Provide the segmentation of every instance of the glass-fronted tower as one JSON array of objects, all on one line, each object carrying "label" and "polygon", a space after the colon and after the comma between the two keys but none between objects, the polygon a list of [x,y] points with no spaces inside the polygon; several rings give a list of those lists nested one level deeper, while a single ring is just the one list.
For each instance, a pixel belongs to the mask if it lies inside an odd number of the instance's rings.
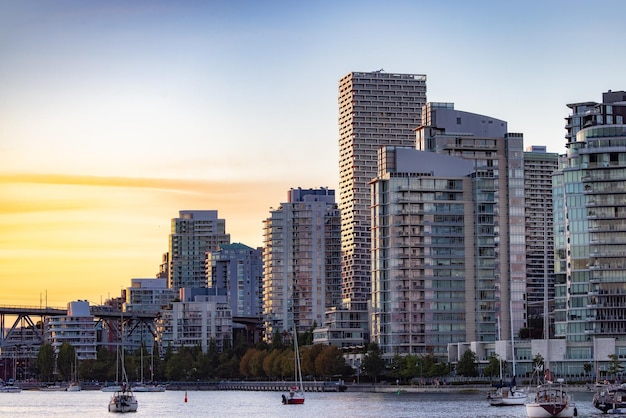
[{"label": "glass-fronted tower", "polygon": [[467,320],[474,315],[466,315],[466,309],[474,309],[474,303],[468,303],[467,293],[473,295],[474,275],[474,226],[472,182],[473,162],[459,158],[409,148],[385,147],[379,151],[379,174],[372,184],[372,293],[371,338],[378,344],[387,359],[396,354],[433,354],[443,359],[447,356],[447,344],[466,340]]},{"label": "glass-fronted tower", "polygon": [[417,149],[454,156],[472,161],[474,166],[472,185],[474,212],[474,247],[472,255],[475,271],[468,279],[474,281],[474,285],[468,288],[466,312],[468,319],[466,323],[467,341],[495,341],[500,334],[501,339],[506,340],[526,326],[526,268],[523,134],[517,133],[508,133],[506,122],[487,116],[455,110],[453,103],[429,103],[423,112],[424,124],[417,131]]},{"label": "glass-fronted tower", "polygon": [[555,335],[573,342],[590,341],[598,337],[611,337],[622,339],[626,334],[626,223],[626,92],[622,91],[612,92],[603,93],[603,103],[589,102],[574,103],[567,106],[573,111],[567,118],[567,162],[555,177],[554,188],[554,199],[564,208],[564,221],[559,229],[555,229]]}]

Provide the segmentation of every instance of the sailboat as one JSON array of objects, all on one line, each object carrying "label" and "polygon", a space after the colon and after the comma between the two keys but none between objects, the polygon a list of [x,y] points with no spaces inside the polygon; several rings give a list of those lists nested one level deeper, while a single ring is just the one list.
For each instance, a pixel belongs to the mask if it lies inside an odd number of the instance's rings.
[{"label": "sailboat", "polygon": [[154,383],[154,359],[153,357],[154,347],[153,345],[151,356],[151,366],[150,364],[151,377],[150,384],[144,383],[143,348],[143,343],[141,349],[140,365],[141,373],[141,380],[139,384],[134,385],[133,390],[136,392],[163,392],[167,389],[162,385],[158,385]]},{"label": "sailboat", "polygon": [[120,349],[121,348],[117,347],[116,354],[116,372],[115,383],[112,385],[107,384],[101,388],[102,393],[103,392],[115,392],[119,391],[123,388],[122,387],[119,383],[119,376],[120,356],[120,352],[119,354]]},{"label": "sailboat", "polygon": [[574,403],[568,394],[567,389],[563,382],[563,379],[558,379],[554,383],[550,370],[546,367],[544,377],[544,382],[538,385],[534,395],[526,405],[526,411],[529,418],[550,418],[554,417],[563,418],[572,418],[577,416],[577,410]]},{"label": "sailboat", "polygon": [[[510,309],[511,331],[512,370],[513,376],[512,380],[508,386],[501,385],[495,392],[488,395],[488,399],[491,406],[520,406],[525,404],[527,397],[526,392],[522,389],[517,389],[516,384],[516,378],[515,355],[513,329],[512,308],[510,303],[509,305]],[[502,362],[499,360],[500,368],[500,382],[502,382]]]},{"label": "sailboat", "polygon": [[300,404],[304,404],[305,399],[303,386],[299,351],[298,344],[297,333],[294,326],[294,361],[295,381],[293,386],[291,386],[288,395],[282,394],[282,403],[287,405]]},{"label": "sailboat", "polygon": [[[529,418],[550,418],[554,417],[563,418],[572,418],[578,415],[578,413],[573,400],[569,394],[562,378],[560,378],[555,382],[549,367],[550,355],[550,340],[548,316],[547,279],[547,253],[544,242],[544,337],[546,344],[546,356],[544,368],[544,375],[543,382],[539,383],[535,391],[526,404],[526,412]],[[544,217],[544,233],[546,226],[547,218]]]},{"label": "sailboat", "polygon": [[67,388],[67,391],[81,391],[81,388],[78,377],[78,369],[77,354],[75,351],[75,360],[73,368],[72,378],[72,382],[70,384]]},{"label": "sailboat", "polygon": [[122,317],[121,333],[122,347],[121,360],[122,382],[120,390],[116,391],[110,400],[108,407],[109,412],[116,412],[121,413],[132,412],[136,412],[138,408],[138,402],[128,382],[128,377],[126,373],[124,361],[124,330],[123,319]]}]

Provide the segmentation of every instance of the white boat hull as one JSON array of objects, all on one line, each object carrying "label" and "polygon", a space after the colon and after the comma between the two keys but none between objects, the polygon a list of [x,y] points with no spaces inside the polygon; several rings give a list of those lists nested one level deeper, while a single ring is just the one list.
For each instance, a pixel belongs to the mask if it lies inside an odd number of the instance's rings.
[{"label": "white boat hull", "polygon": [[[526,405],[526,411],[529,418],[572,418],[577,415],[575,405],[572,399],[568,394],[565,387],[561,382],[555,383],[549,382],[538,386],[535,393]],[[550,371],[546,371],[547,375]]]},{"label": "white boat hull", "polygon": [[66,387],[62,387],[57,385],[55,385],[53,386],[42,387],[38,389],[41,391],[66,391],[67,389]]},{"label": "white boat hull", "polygon": [[490,394],[488,397],[489,402],[491,406],[521,406],[526,404],[527,397],[525,392],[522,390],[515,390],[511,391],[508,387],[499,389],[494,393]]},{"label": "white boat hull", "polygon": [[0,393],[17,393],[21,392],[22,389],[20,387],[12,386],[4,386],[0,387]]},{"label": "white boat hull", "polygon": [[574,414],[575,408],[571,405],[560,405],[545,403],[530,403],[526,405],[526,411],[529,418],[572,418],[576,415]]},{"label": "white boat hull", "polygon": [[163,386],[159,385],[140,385],[142,384],[134,386],[132,390],[135,392],[163,392],[167,389]]},{"label": "white boat hull", "polygon": [[109,412],[119,413],[136,412],[138,408],[138,404],[137,400],[134,395],[128,392],[124,393],[117,393],[112,397],[108,407]]}]

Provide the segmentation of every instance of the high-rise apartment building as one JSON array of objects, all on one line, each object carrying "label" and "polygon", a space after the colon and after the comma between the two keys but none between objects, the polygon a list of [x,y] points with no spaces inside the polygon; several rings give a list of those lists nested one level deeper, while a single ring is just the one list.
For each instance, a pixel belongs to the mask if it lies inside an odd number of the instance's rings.
[{"label": "high-rise apartment building", "polygon": [[602,103],[590,102],[573,103],[567,106],[573,111],[567,118],[567,161],[554,179],[554,199],[556,212],[558,202],[561,206],[564,214],[562,219],[555,219],[555,335],[573,342],[595,341],[597,337],[623,339],[626,334],[626,260],[626,134],[626,91],[608,92],[603,94]]},{"label": "high-rise apartment building", "polygon": [[543,319],[544,299],[554,300],[554,260],[552,256],[554,249],[552,190],[552,175],[558,170],[559,155],[555,153],[548,153],[545,146],[530,146],[524,153],[524,171],[526,234],[526,264],[527,286],[527,301],[529,321]]},{"label": "high-rise apartment building", "polygon": [[475,171],[473,162],[456,157],[417,150],[413,148],[385,147],[379,150],[379,174],[372,184],[372,318],[371,337],[387,358],[397,354],[433,354],[441,358],[446,358],[448,344],[465,340],[469,321],[475,314],[466,315],[466,311],[475,309],[472,298],[476,271],[474,251],[475,247],[474,211],[471,174]]},{"label": "high-rise apartment building", "polygon": [[270,340],[275,332],[283,332],[295,329],[299,332],[308,331],[323,324],[325,310],[340,303],[341,279],[340,236],[340,216],[335,200],[335,191],[326,188],[306,190],[299,188],[289,190],[287,202],[281,204],[279,208],[271,211],[271,216],[264,221],[263,288],[263,303],[265,326],[265,339]]},{"label": "high-rise apartment building", "polygon": [[[424,123],[417,131],[417,149],[463,158],[473,162],[472,186],[474,210],[473,226],[475,236],[471,255],[474,272],[466,272],[466,341],[494,341],[500,337],[505,340],[526,326],[526,268],[523,134],[509,133],[505,121],[477,114],[455,110],[453,103],[430,103],[425,106],[423,117]],[[437,266],[428,274],[444,276],[458,273],[454,270],[444,266]],[[438,198],[453,197],[448,191]]]},{"label": "high-rise apartment building", "polygon": [[426,101],[426,75],[385,73],[381,70],[372,72],[351,72],[339,80],[339,154],[341,229],[342,263],[342,295],[344,306],[351,309],[365,311],[371,296],[371,263],[370,182],[377,174],[377,150],[384,146],[415,146],[415,130],[421,123],[421,110]]},{"label": "high-rise apartment building", "polygon": [[171,233],[169,237],[169,269],[168,286],[176,291],[182,288],[201,287],[207,287],[206,262],[208,252],[216,249],[221,245],[230,244],[230,235],[226,233],[226,220],[218,218],[217,210],[184,210],[179,212],[179,217],[171,219]]},{"label": "high-rise apartment building", "polygon": [[209,252],[207,258],[207,265],[208,287],[224,290],[234,317],[242,316],[247,317],[260,317],[262,313],[262,290],[263,268],[262,253],[261,249],[255,249],[240,243],[234,243],[226,245],[222,245],[216,250]]}]

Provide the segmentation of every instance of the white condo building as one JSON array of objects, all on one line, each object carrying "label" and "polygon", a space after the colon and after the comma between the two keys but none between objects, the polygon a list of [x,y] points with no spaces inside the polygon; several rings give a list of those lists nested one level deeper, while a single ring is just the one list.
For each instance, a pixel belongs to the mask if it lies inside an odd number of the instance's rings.
[{"label": "white condo building", "polygon": [[45,323],[45,340],[51,344],[57,355],[60,347],[64,343],[69,343],[76,351],[78,360],[92,359],[96,359],[96,332],[94,318],[90,313],[89,301],[74,301],[68,303],[67,316],[58,316],[48,317]]},{"label": "white condo building", "polygon": [[281,204],[279,208],[271,211],[271,216],[264,221],[264,266],[263,303],[265,326],[265,339],[270,341],[274,333],[288,331],[295,327],[298,332],[308,331],[324,323],[324,314],[327,309],[340,303],[341,288],[340,237],[340,217],[335,200],[334,190],[325,189],[298,189],[289,190],[288,201]]},{"label": "white condo building", "polygon": [[232,345],[232,314],[226,296],[222,295],[210,294],[213,290],[205,288],[199,289],[181,289],[181,301],[172,303],[171,309],[162,310],[160,316],[156,321],[157,337],[160,352],[164,352],[170,344],[175,351],[182,346],[188,347],[199,346],[206,353],[211,343],[215,343],[217,349],[220,353],[227,343]]}]

